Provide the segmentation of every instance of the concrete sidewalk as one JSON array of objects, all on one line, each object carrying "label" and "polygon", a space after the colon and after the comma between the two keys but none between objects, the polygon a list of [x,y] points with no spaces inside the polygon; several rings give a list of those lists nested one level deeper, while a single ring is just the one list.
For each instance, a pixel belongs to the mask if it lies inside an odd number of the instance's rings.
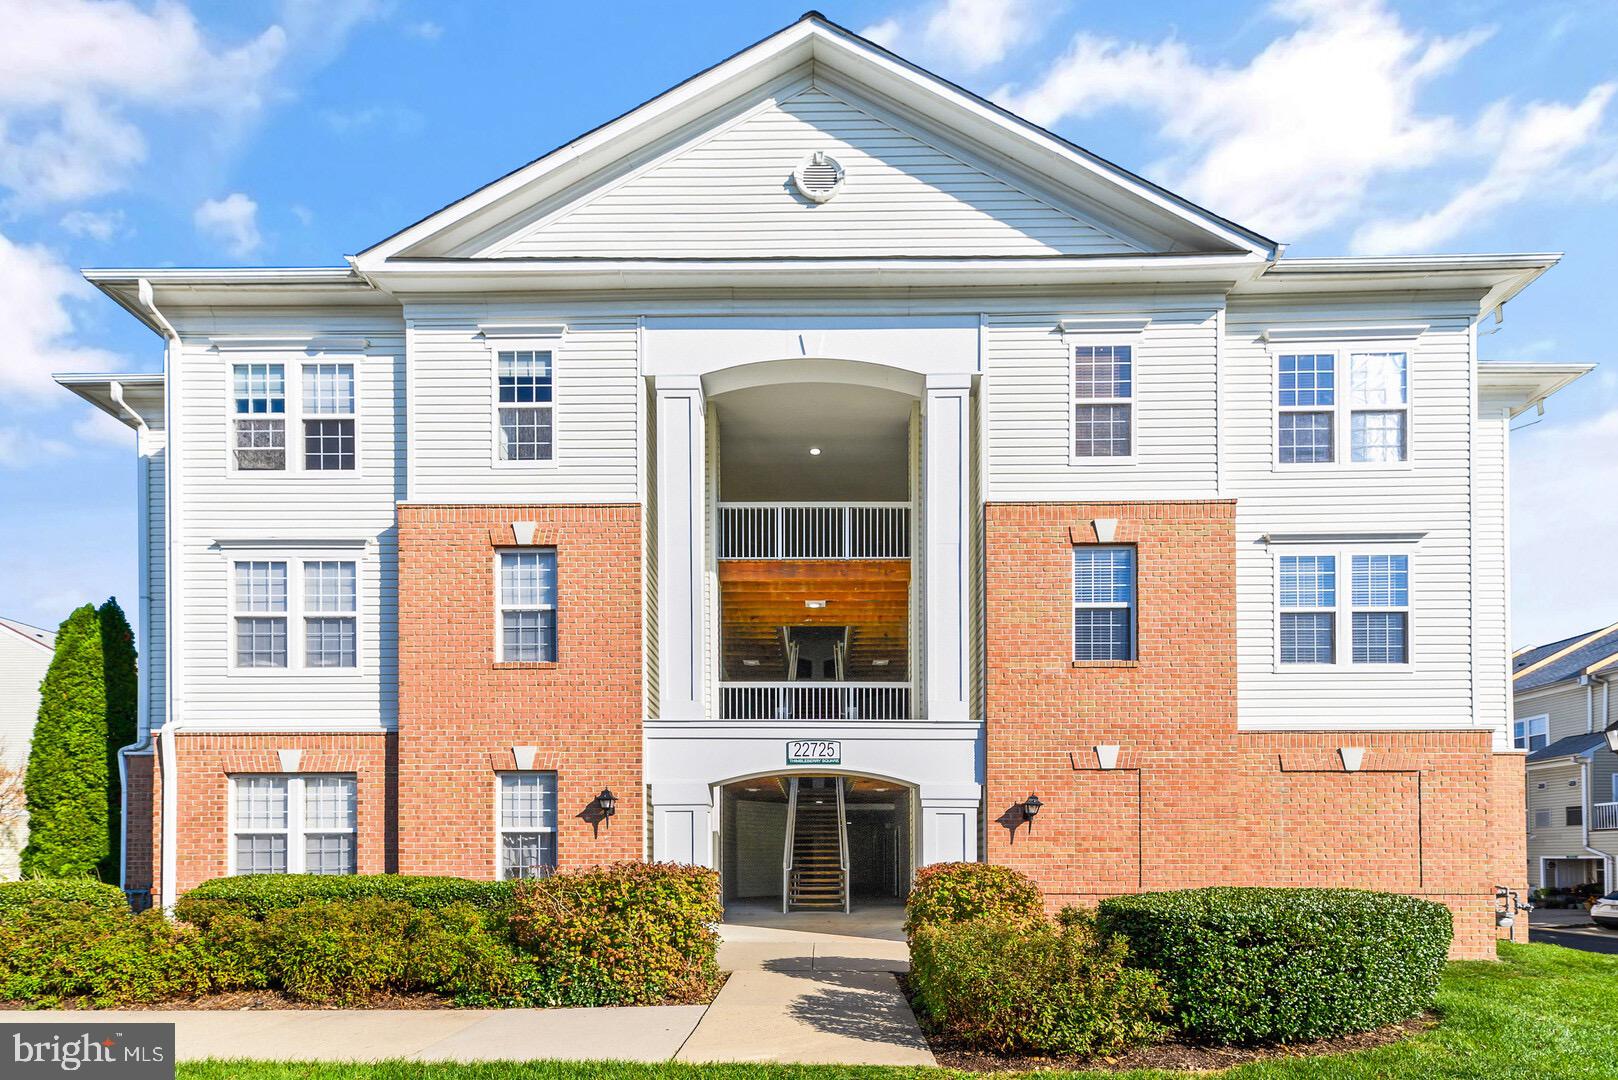
[{"label": "concrete sidewalk", "polygon": [[468,1009],[397,1010],[45,1011],[0,1011],[0,1023],[175,1023],[177,1057],[182,1062],[209,1058],[278,1061],[360,1062],[387,1059],[448,1062],[605,1059],[646,1062],[670,1061],[695,1028],[707,1008],[703,1005],[611,1008],[474,1010]]},{"label": "concrete sidewalk", "polygon": [[910,1007],[897,986],[895,973],[908,970],[908,952],[900,927],[902,908],[877,908],[851,914],[783,916],[766,908],[746,909],[733,905],[721,930],[720,965],[733,974],[676,1057],[682,1062],[749,1062],[936,1065]]}]

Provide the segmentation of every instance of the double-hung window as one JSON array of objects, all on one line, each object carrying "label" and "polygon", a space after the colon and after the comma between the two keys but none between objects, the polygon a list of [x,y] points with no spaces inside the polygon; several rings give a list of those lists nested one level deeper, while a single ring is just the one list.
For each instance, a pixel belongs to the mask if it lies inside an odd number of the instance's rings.
[{"label": "double-hung window", "polygon": [[302,365],[303,403],[304,468],[309,471],[351,470],[355,469],[355,402],[354,365],[347,363],[315,363]]},{"label": "double-hung window", "polygon": [[[1548,714],[1515,720],[1514,725],[1514,747],[1530,751],[1541,749],[1549,744]],[[1618,802],[1618,786],[1614,786],[1614,799]],[[1614,783],[1618,784],[1618,774],[1614,774]]]},{"label": "double-hung window", "polygon": [[1367,465],[1402,463],[1409,457],[1409,352],[1397,349],[1343,349],[1288,350],[1277,354],[1277,454],[1280,465],[1346,462]]},{"label": "double-hung window", "polygon": [[557,640],[556,607],[557,573],[556,551],[551,547],[529,550],[500,552],[498,567],[499,646],[498,659],[505,662],[554,662],[557,658]]},{"label": "double-hung window", "polygon": [[237,669],[303,669],[356,668],[358,661],[358,564],[352,560],[243,558],[231,563],[232,666]]},{"label": "double-hung window", "polygon": [[1075,459],[1129,458],[1133,453],[1133,346],[1125,344],[1082,344],[1074,347],[1073,366],[1074,405],[1073,455]]},{"label": "double-hung window", "polygon": [[1136,579],[1135,548],[1127,546],[1075,545],[1074,550],[1074,661],[1124,661],[1136,659]]},{"label": "double-hung window", "polygon": [[496,351],[496,405],[499,459],[505,461],[550,461],[554,459],[554,404],[553,353],[548,350],[517,349]]},{"label": "double-hung window", "polygon": [[556,774],[543,772],[498,773],[497,808],[497,873],[504,880],[547,876],[556,867],[556,813],[557,797]]},{"label": "double-hung window", "polygon": [[357,665],[356,629],[357,595],[356,565],[353,561],[313,560],[303,563],[305,585],[304,610],[305,650],[306,666],[313,668],[351,668]]},{"label": "double-hung window", "polygon": [[1409,554],[1360,553],[1336,550],[1279,555],[1277,559],[1278,660],[1281,665],[1351,665],[1357,667],[1409,664],[1410,658],[1411,571]]},{"label": "double-hung window", "polygon": [[272,471],[286,469],[286,394],[284,365],[275,363],[241,363],[233,366],[233,447],[236,469],[244,471]]},{"label": "double-hung window", "polygon": [[329,875],[356,873],[356,778],[337,774],[255,775],[232,777],[232,869],[235,874],[303,873]]},{"label": "double-hung window", "polygon": [[239,668],[287,668],[289,659],[288,644],[288,565],[285,561],[263,560],[245,560],[234,563],[233,602],[234,610],[235,666]]}]

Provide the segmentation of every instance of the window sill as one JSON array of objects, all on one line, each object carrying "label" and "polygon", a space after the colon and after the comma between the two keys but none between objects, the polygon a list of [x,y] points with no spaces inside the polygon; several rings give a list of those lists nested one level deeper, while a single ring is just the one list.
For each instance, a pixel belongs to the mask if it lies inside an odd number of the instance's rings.
[{"label": "window sill", "polygon": [[559,661],[495,661],[492,666],[496,670],[508,670],[512,669],[523,670],[541,670],[554,669],[560,666]]},{"label": "window sill", "polygon": [[1140,667],[1140,660],[1076,660],[1069,663],[1073,669],[1134,669]]}]

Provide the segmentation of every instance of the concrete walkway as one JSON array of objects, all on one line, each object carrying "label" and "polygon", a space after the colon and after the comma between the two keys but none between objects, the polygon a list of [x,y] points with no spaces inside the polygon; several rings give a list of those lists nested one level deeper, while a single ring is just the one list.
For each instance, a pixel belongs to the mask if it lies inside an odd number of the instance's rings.
[{"label": "concrete walkway", "polygon": [[781,915],[777,909],[732,907],[721,930],[720,966],[733,973],[712,1005],[572,1009],[432,1010],[0,1011],[0,1023],[175,1023],[177,1059],[356,1062],[389,1059],[444,1062],[570,1060],[883,1064],[935,1064],[893,974],[909,967],[900,907],[881,907],[854,913]]},{"label": "concrete walkway", "polygon": [[751,1062],[931,1065],[936,1063],[893,974],[908,969],[908,953],[901,930],[902,908],[870,908],[850,915],[797,913],[782,917],[777,909],[731,906],[723,926],[719,965],[733,974],[675,1058],[684,1062]]}]

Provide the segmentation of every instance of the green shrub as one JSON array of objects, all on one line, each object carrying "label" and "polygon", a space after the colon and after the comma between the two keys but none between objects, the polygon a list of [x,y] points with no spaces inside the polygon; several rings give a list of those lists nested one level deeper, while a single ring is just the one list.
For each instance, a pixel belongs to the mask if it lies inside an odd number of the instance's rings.
[{"label": "green shrub", "polygon": [[0,918],[0,998],[43,1008],[69,1003],[106,1007],[205,993],[216,986],[208,953],[195,930],[171,923],[155,910],[137,915],[94,902],[39,899]]},{"label": "green shrub", "polygon": [[1038,922],[1043,920],[1043,897],[1037,885],[1025,875],[1009,867],[980,863],[938,863],[922,868],[917,874],[906,904],[905,933],[911,940],[922,926],[965,922],[985,917],[1012,922]]},{"label": "green shrub", "polygon": [[622,863],[583,872],[567,872],[520,885],[509,917],[514,938],[532,960],[541,977],[529,991],[553,995],[547,1004],[566,1005],[648,1004],[698,999],[708,994],[717,976],[715,927],[722,917],[717,873],[705,868],[671,864]]},{"label": "green shrub", "polygon": [[1215,888],[1118,897],[1099,906],[1099,926],[1128,938],[1134,963],[1157,972],[1173,1003],[1177,1024],[1192,1038],[1226,1044],[1305,1041],[1372,1029],[1413,1017],[1432,1007],[1452,936],[1452,915],[1442,904],[1401,895],[1342,889]]},{"label": "green shrub", "polygon": [[274,911],[297,907],[313,901],[355,900],[369,898],[392,900],[423,908],[437,908],[459,903],[494,913],[509,905],[514,894],[514,882],[477,881],[461,878],[388,874],[368,875],[298,875],[266,874],[216,878],[196,886],[178,900],[175,913],[185,921],[201,924],[208,922],[210,912],[226,905],[261,920]]},{"label": "green shrub", "polygon": [[970,1047],[1006,1053],[1059,1054],[1107,1054],[1159,1038],[1165,1030],[1157,1018],[1167,1011],[1168,999],[1151,973],[1126,967],[1127,947],[1121,940],[1099,935],[1091,921],[1072,917],[1063,925],[986,918],[964,923],[935,923],[917,928],[912,945],[911,983],[917,1002],[936,1029]]},{"label": "green shrub", "polygon": [[81,902],[111,911],[129,912],[127,897],[119,887],[88,877],[67,878],[35,878],[12,882],[0,882],[0,919],[8,918],[13,912],[27,908],[41,900]]}]

